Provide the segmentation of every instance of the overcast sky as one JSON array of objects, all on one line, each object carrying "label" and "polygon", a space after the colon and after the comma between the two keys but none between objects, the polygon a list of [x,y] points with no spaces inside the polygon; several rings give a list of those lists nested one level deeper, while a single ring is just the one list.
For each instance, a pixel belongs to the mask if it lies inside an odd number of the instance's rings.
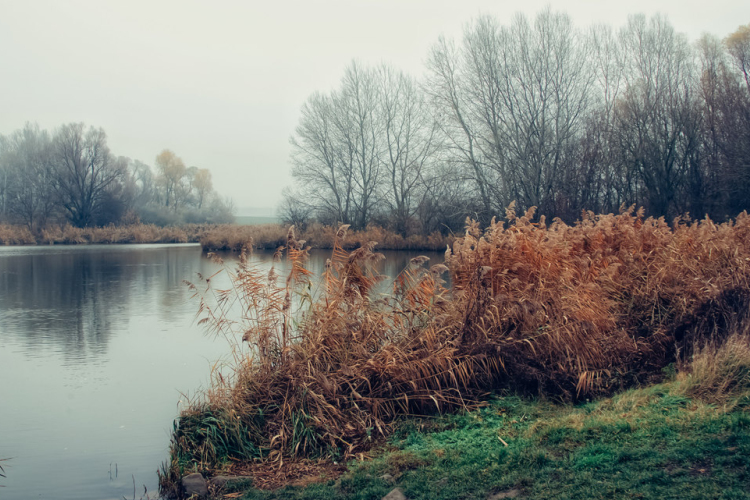
[{"label": "overcast sky", "polygon": [[354,58],[368,64],[389,63],[418,77],[430,46],[442,35],[459,39],[464,24],[479,14],[492,14],[506,25],[519,10],[533,16],[547,5],[568,13],[579,27],[602,22],[619,28],[631,13],[666,14],[676,29],[695,41],[704,31],[723,37],[750,21],[750,0],[704,0],[556,1],[421,0],[333,1],[168,1],[110,0],[72,1],[0,0],[0,134],[7,134],[32,121],[49,130],[65,123],[82,121],[106,129],[112,151],[153,165],[156,154],[168,147],[189,165],[210,168],[217,191],[233,198],[237,207],[274,207],[280,200],[282,187],[291,183],[288,140],[297,123],[301,104],[316,90],[328,91],[336,87],[346,65]]}]

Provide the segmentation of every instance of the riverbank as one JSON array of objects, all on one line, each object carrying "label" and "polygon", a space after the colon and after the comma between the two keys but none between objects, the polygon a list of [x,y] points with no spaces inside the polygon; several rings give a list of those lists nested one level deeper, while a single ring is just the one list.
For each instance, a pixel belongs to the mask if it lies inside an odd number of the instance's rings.
[{"label": "riverbank", "polygon": [[[82,228],[70,226],[52,226],[33,232],[24,226],[0,224],[0,245],[48,245],[170,243],[201,243],[203,250],[207,252],[231,251],[239,252],[244,248],[274,250],[286,244],[288,226],[274,223],[255,225],[221,224],[189,224],[172,227],[163,227],[147,224]],[[345,249],[359,248],[373,241],[379,242],[378,248],[384,250],[419,250],[442,251],[456,238],[439,234],[403,236],[373,225],[362,231],[348,231],[346,238],[340,242]],[[332,249],[337,228],[313,224],[299,234],[311,248]]]},{"label": "riverbank", "polygon": [[[255,485],[248,481],[215,492],[217,497],[272,500],[358,499],[405,498],[411,500],[498,499],[507,498],[538,499],[659,499],[750,498],[747,486],[750,476],[750,412],[747,373],[729,382],[738,384],[732,394],[712,392],[715,387],[694,364],[663,383],[645,388],[629,390],[613,397],[575,406],[509,396],[492,396],[481,409],[443,417],[403,420],[385,443],[369,452],[367,460],[351,462],[343,474],[333,465],[270,467],[262,476],[249,467],[237,466],[223,473],[256,475]],[[743,346],[741,371],[750,368],[747,347]],[[393,493],[397,488],[403,496]]]},{"label": "riverbank", "polygon": [[[461,411],[486,404],[488,392],[497,391],[577,404],[660,382],[669,366],[679,366],[684,377],[693,374],[706,389],[681,396],[696,402],[733,387],[745,387],[750,364],[750,217],[744,213],[729,223],[677,220],[671,225],[630,211],[616,215],[588,215],[574,226],[533,220],[533,211],[518,216],[509,206],[506,224],[497,223],[483,231],[474,222],[446,254],[446,265],[424,267],[424,259],[416,258],[396,279],[391,297],[369,295],[380,279],[373,266],[382,258],[369,245],[348,253],[338,242],[345,238],[344,227],[338,232],[316,301],[311,300],[309,273],[304,266],[306,250],[290,231],[287,243],[288,277],[278,281],[276,272],[260,272],[241,258],[238,270],[226,270],[233,282],[230,291],[213,291],[208,279],[195,285],[206,326],[230,339],[237,364],[227,372],[215,371],[212,387],[184,410],[174,430],[169,469],[164,471],[163,484],[166,489],[188,471],[216,471],[234,464],[263,463],[269,471],[304,457],[323,457],[338,462],[370,454],[375,443],[396,433],[402,419]],[[243,319],[234,318],[224,304],[243,303]],[[444,288],[440,275],[450,271],[451,289]],[[621,417],[637,427],[640,415]],[[722,376],[725,365],[740,368]],[[567,413],[578,407],[568,406],[554,410]],[[728,353],[716,354],[728,344]],[[696,356],[707,361],[695,365]]]},{"label": "riverbank", "polygon": [[0,245],[6,246],[27,245],[70,245],[103,244],[176,243],[198,242],[201,236],[211,229],[211,225],[188,225],[177,227],[161,227],[149,224],[78,228],[70,225],[58,226],[49,226],[34,232],[23,226],[0,224]]},{"label": "riverbank", "polygon": [[[265,224],[254,226],[224,225],[216,227],[202,236],[200,241],[205,251],[229,251],[240,252],[242,248],[251,245],[254,249],[275,250],[287,244],[288,227],[280,224]],[[366,246],[372,242],[377,242],[377,250],[443,251],[457,238],[436,233],[428,235],[416,235],[404,236],[377,226],[370,226],[362,231],[347,231],[337,243],[344,249],[350,250]],[[338,227],[326,226],[319,224],[311,224],[302,231],[297,230],[297,237],[302,244],[314,249],[334,249]]]}]

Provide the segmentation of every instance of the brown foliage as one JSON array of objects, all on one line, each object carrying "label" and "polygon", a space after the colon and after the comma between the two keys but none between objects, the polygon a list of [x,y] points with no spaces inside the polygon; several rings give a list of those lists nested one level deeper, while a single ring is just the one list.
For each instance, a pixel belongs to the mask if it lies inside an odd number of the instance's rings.
[{"label": "brown foliage", "polygon": [[[413,235],[406,237],[377,226],[369,226],[363,231],[347,231],[343,238],[336,240],[337,228],[316,223],[310,225],[299,235],[311,248],[332,249],[336,243],[345,249],[354,249],[367,246],[371,241],[377,241],[379,250],[441,250],[456,238],[444,236],[437,232],[429,235]],[[205,232],[200,240],[204,250],[209,252],[222,251],[242,252],[243,247],[258,249],[276,249],[285,244],[286,229],[277,223],[251,226],[229,225],[218,225]]]},{"label": "brown foliage", "polygon": [[25,226],[11,225],[0,225],[0,245],[28,245],[41,244],[45,245],[64,244],[116,244],[139,243],[183,243],[197,241],[199,235],[207,230],[202,226],[190,225],[181,228],[169,227],[162,227],[146,224],[136,224],[117,226],[93,227],[79,228],[67,224],[63,226],[51,225],[41,229],[34,235]]},{"label": "brown foliage", "polygon": [[[311,279],[303,266],[307,253],[289,231],[286,256],[291,266],[285,284],[277,284],[276,269],[266,274],[242,259],[229,290],[212,290],[209,277],[201,304],[202,321],[231,338],[241,337],[252,347],[249,354],[237,349],[234,377],[218,375],[207,399],[184,413],[173,443],[174,455],[205,465],[219,456],[190,449],[190,434],[204,432],[190,425],[196,415],[227,413],[240,422],[263,458],[282,461],[284,457],[335,454],[352,455],[367,447],[373,437],[387,434],[391,422],[400,415],[441,411],[473,404],[489,389],[508,388],[571,399],[603,393],[650,377],[675,359],[676,349],[700,348],[708,340],[719,341],[728,325],[746,322],[750,293],[750,216],[743,212],[735,221],[717,225],[708,219],[696,223],[677,219],[671,227],[661,219],[646,219],[630,210],[617,215],[585,214],[578,224],[532,222],[533,210],[518,218],[511,205],[507,212],[508,226],[495,222],[483,233],[476,222],[468,221],[466,235],[445,253],[453,287],[446,291],[440,278],[446,266],[423,267],[425,259],[417,257],[395,281],[391,297],[373,296],[372,289],[381,278],[372,267],[381,257],[370,243],[350,253],[342,249],[346,227],[339,230],[317,295],[310,291]],[[234,304],[239,304],[240,320],[230,320]]]},{"label": "brown foliage", "polygon": [[37,243],[32,233],[24,226],[15,226],[4,224],[0,224],[0,245],[29,245]]},{"label": "brown foliage", "polygon": [[708,219],[698,222],[675,219],[672,228],[661,219],[645,219],[629,210],[616,216],[587,214],[573,227],[557,221],[547,228],[544,221],[531,223],[532,211],[517,219],[512,207],[508,210],[509,227],[494,223],[481,237],[475,224],[469,226],[466,237],[455,244],[448,260],[454,280],[453,306],[466,315],[460,328],[462,341],[496,352],[504,367],[503,375],[511,385],[532,384],[541,391],[581,395],[610,390],[654,372],[674,359],[675,348],[689,348],[695,340],[719,333],[737,308],[747,310],[750,293],[750,217],[744,212],[736,221],[718,225]]}]

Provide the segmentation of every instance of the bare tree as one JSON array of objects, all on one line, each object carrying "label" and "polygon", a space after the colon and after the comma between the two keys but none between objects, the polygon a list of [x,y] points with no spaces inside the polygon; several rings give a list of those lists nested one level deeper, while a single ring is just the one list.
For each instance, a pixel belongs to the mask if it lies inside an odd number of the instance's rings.
[{"label": "bare tree", "polygon": [[294,225],[301,230],[305,230],[314,212],[314,207],[305,201],[305,196],[287,187],[283,191],[283,196],[282,201],[278,208],[278,214],[284,224],[289,224]]},{"label": "bare tree", "polygon": [[71,223],[80,227],[94,225],[96,214],[108,198],[115,195],[126,173],[126,163],[111,154],[107,144],[105,130],[91,127],[85,132],[83,123],[75,123],[61,126],[55,134],[52,175],[58,198]]},{"label": "bare tree", "polygon": [[131,177],[134,187],[134,204],[138,207],[143,207],[155,201],[158,196],[155,186],[154,176],[150,166],[139,160],[133,160],[128,162],[129,176]]},{"label": "bare tree", "polygon": [[750,24],[739,27],[733,34],[732,32],[724,41],[733,62],[743,77],[748,90],[750,90]]},{"label": "bare tree", "polygon": [[732,217],[750,206],[750,90],[746,83],[746,76],[736,58],[741,52],[739,45],[742,39],[743,26],[736,33],[729,36],[724,44],[715,37],[706,34],[699,40],[698,45],[701,67],[699,92],[703,115],[702,146],[706,187],[703,194],[704,205],[711,216],[717,218]]},{"label": "bare tree", "polygon": [[377,200],[381,169],[380,156],[380,138],[382,131],[382,122],[378,120],[379,103],[374,71],[363,68],[358,62],[352,62],[345,70],[340,91],[334,94],[334,101],[337,112],[334,116],[338,131],[343,142],[346,161],[351,162],[353,185],[353,195],[354,217],[352,222],[355,228],[364,228],[369,221]]},{"label": "bare tree", "polygon": [[430,75],[427,86],[441,114],[449,124],[442,124],[450,149],[460,157],[471,172],[487,213],[497,212],[514,198],[524,207],[537,206],[545,212],[554,214],[557,194],[563,173],[573,165],[590,101],[589,92],[594,77],[589,64],[589,48],[583,36],[574,28],[568,16],[545,10],[531,23],[524,15],[517,15],[510,26],[502,26],[491,16],[480,17],[466,28],[461,51],[442,39],[433,47],[428,64]]},{"label": "bare tree", "polygon": [[677,33],[663,17],[655,16],[648,21],[642,16],[632,16],[620,36],[625,58],[625,70],[626,90],[615,107],[617,128],[615,139],[624,165],[635,173],[645,189],[646,203],[651,214],[673,216],[690,209],[688,201],[695,198],[695,190],[700,191],[699,136],[701,116],[695,98],[695,73],[690,48],[685,38]]},{"label": "bare tree", "polygon": [[303,107],[300,123],[291,139],[292,151],[293,175],[303,186],[319,216],[327,222],[340,222],[349,223],[358,228],[364,227],[369,221],[379,196],[381,165],[380,139],[383,125],[379,120],[379,104],[374,71],[366,69],[354,61],[346,69],[339,89],[328,96],[318,93],[312,95]]},{"label": "bare tree", "polygon": [[379,86],[380,114],[384,129],[382,155],[383,170],[389,186],[384,195],[396,231],[405,235],[420,203],[425,194],[424,177],[430,174],[429,169],[434,161],[439,143],[436,136],[437,127],[433,118],[427,111],[427,106],[414,79],[385,65],[378,68],[377,79]]},{"label": "bare tree", "polygon": [[310,206],[314,207],[319,217],[329,222],[351,223],[353,216],[353,152],[342,141],[334,115],[336,111],[333,98],[315,92],[302,107],[300,122],[290,140],[292,151],[293,176],[299,183]]},{"label": "bare tree", "polygon": [[[485,167],[481,151],[478,147],[478,126],[472,121],[469,110],[471,98],[468,92],[469,85],[462,70],[461,55],[455,44],[441,36],[430,52],[427,63],[429,72],[424,87],[425,92],[430,98],[435,109],[436,121],[442,136],[441,142],[444,153],[443,160],[459,178],[465,177],[473,186],[479,195],[481,208],[477,216],[486,223],[491,218],[496,206],[499,188],[502,184],[502,179],[490,178],[491,173]],[[464,171],[464,175],[457,174],[459,170]]]}]

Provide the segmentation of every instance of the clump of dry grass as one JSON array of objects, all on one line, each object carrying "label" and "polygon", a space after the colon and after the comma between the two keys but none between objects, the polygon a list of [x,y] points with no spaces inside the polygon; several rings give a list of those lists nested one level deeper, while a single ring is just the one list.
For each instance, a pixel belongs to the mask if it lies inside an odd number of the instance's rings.
[{"label": "clump of dry grass", "polygon": [[[188,224],[177,227],[161,227],[151,224],[132,224],[117,226],[79,228],[69,225],[50,225],[32,233],[26,226],[1,224],[0,229],[0,245],[108,244],[147,243],[175,243],[200,242],[205,252],[229,251],[240,253],[243,248],[266,249],[274,250],[285,244],[287,229],[279,224],[268,224],[249,226],[230,224]],[[353,249],[365,246],[371,241],[378,241],[381,250],[440,250],[453,241],[454,237],[446,237],[437,232],[430,235],[412,235],[405,237],[376,226],[372,226],[362,231],[349,231],[338,244],[345,249]],[[301,239],[306,240],[312,248],[333,249],[337,228],[313,223],[301,235]]]},{"label": "clump of dry grass", "polygon": [[423,250],[440,251],[455,240],[451,235],[447,237],[437,232],[427,235],[410,235],[406,237],[378,226],[368,226],[365,230],[355,231],[349,231],[340,239],[336,240],[337,228],[316,223],[308,226],[301,236],[305,240],[314,248],[332,249],[336,243],[344,249],[354,249],[366,246],[370,242],[374,241],[378,242],[378,248],[384,250]]},{"label": "clump of dry grass", "polygon": [[185,243],[192,240],[186,229],[171,227],[162,227],[146,224],[133,224],[135,225],[118,226],[112,225],[101,227],[78,228],[70,225],[60,226],[53,226],[40,230],[39,244],[117,244],[140,243]]},{"label": "clump of dry grass", "polygon": [[676,220],[671,228],[663,219],[645,219],[631,209],[616,216],[587,214],[573,227],[556,220],[548,227],[543,219],[532,223],[533,210],[518,218],[511,205],[508,211],[509,227],[494,222],[483,235],[475,224],[470,224],[465,238],[455,243],[446,260],[452,271],[454,317],[463,313],[459,338],[487,352],[494,352],[502,366],[501,375],[508,384],[532,386],[541,392],[584,395],[606,392],[652,374],[674,359],[675,345],[687,350],[693,343],[722,331],[730,317],[750,305],[750,217],[744,212],[733,222],[717,225],[708,219],[696,222]]},{"label": "clump of dry grass", "polygon": [[212,227],[204,232],[199,239],[204,251],[208,252],[225,251],[241,252],[244,248],[269,249],[275,249],[285,244],[286,230],[279,224],[269,224],[250,226],[245,226],[225,224]]},{"label": "clump of dry grass", "polygon": [[[448,410],[478,402],[486,391],[503,387],[568,399],[605,393],[650,378],[674,359],[678,347],[686,354],[696,345],[698,360],[709,341],[720,342],[728,325],[746,325],[750,291],[750,217],[744,212],[736,221],[718,225],[707,219],[696,223],[677,219],[671,227],[661,219],[646,219],[632,210],[613,215],[585,214],[578,224],[532,222],[533,210],[519,217],[510,206],[507,212],[508,225],[494,222],[483,232],[473,220],[467,223],[466,235],[446,251],[446,266],[424,267],[425,259],[416,258],[396,280],[390,297],[374,296],[371,290],[382,279],[373,267],[381,257],[370,242],[351,252],[344,250],[345,226],[334,234],[332,256],[321,279],[319,294],[311,293],[311,276],[304,266],[308,249],[289,231],[286,244],[289,272],[282,283],[275,267],[268,273],[250,265],[243,255],[227,289],[215,289],[213,276],[192,287],[202,297],[199,315],[212,330],[251,347],[236,350],[233,375],[217,373],[207,396],[183,413],[173,436],[172,451],[177,464],[207,467],[228,459],[264,458],[282,462],[286,456],[354,455],[366,448],[375,436],[388,434],[390,423],[398,416]],[[440,276],[450,267],[452,290],[445,290]]]},{"label": "clump of dry grass", "polygon": [[5,224],[0,224],[0,245],[32,245],[37,243],[33,235],[26,226],[16,226]]},{"label": "clump of dry grass", "polygon": [[49,245],[62,244],[66,245],[85,244],[116,244],[139,243],[176,243],[197,242],[200,236],[209,231],[209,226],[201,225],[189,225],[182,227],[161,227],[149,224],[133,224],[129,225],[79,228],[67,224],[62,226],[50,225],[41,229],[34,234],[24,226],[0,225],[0,245]]},{"label": "clump of dry grass", "polygon": [[691,359],[684,362],[681,370],[677,377],[677,388],[682,394],[724,407],[728,411],[737,405],[740,398],[750,395],[750,333],[746,327],[745,333],[734,333],[723,342],[711,341],[703,346],[696,349]]},{"label": "clump of dry grass", "polygon": [[[312,248],[333,249],[336,244],[348,250],[364,247],[373,241],[377,241],[379,250],[442,250],[456,238],[446,237],[437,232],[429,235],[411,235],[406,237],[377,226],[369,226],[363,231],[348,231],[342,238],[336,239],[338,228],[315,223],[308,226],[299,236]],[[241,252],[243,247],[258,249],[276,249],[285,244],[287,229],[278,224],[265,224],[252,226],[226,225],[218,225],[203,233],[200,240],[204,250],[208,252],[223,251]]]}]

